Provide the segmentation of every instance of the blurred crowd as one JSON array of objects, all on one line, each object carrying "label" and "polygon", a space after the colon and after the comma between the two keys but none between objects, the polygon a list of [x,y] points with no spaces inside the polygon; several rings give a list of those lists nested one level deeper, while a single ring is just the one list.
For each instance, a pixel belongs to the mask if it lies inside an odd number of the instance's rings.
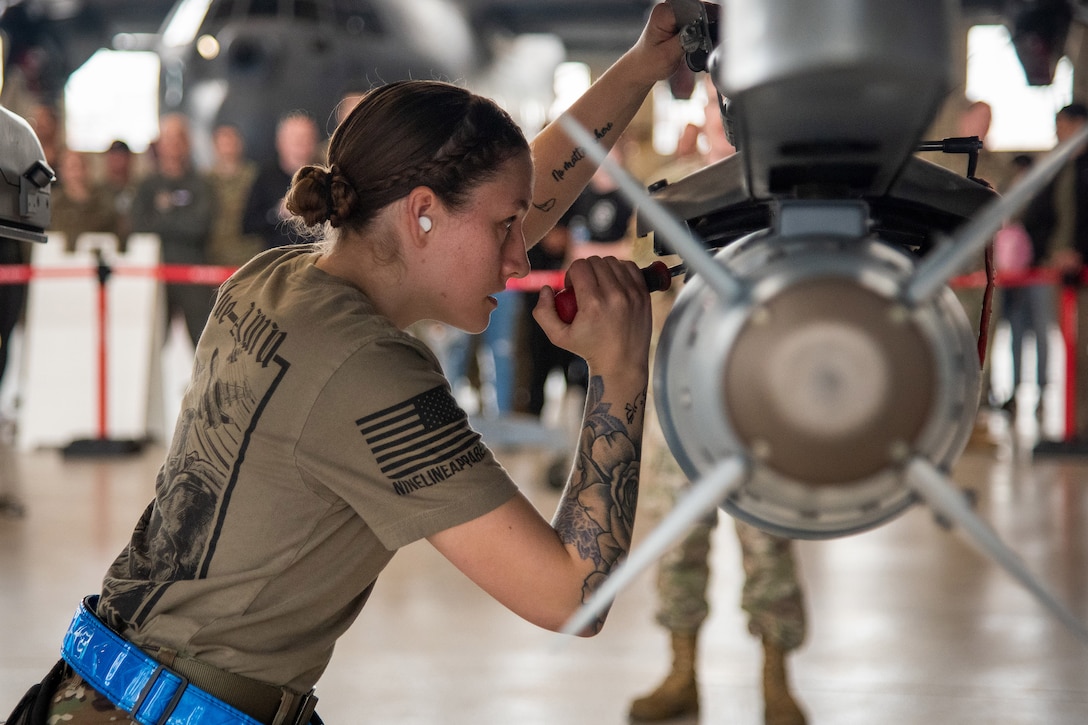
[{"label": "blurred crowd", "polygon": [[[104,152],[92,153],[66,148],[59,111],[52,106],[35,104],[26,118],[39,137],[47,162],[57,174],[52,189],[52,231],[62,235],[66,249],[72,251],[81,235],[92,231],[117,235],[121,252],[130,233],[154,233],[161,238],[162,261],[167,264],[239,266],[264,249],[296,241],[290,226],[282,223],[287,216],[281,200],[295,170],[318,159],[322,143],[316,120],[301,110],[284,116],[277,126],[275,163],[262,168],[248,156],[242,130],[232,125],[219,125],[213,132],[214,161],[204,169],[196,167],[189,120],[181,114],[167,114],[160,119],[158,138],[143,153],[135,153],[124,140],[114,140]],[[167,285],[170,314],[182,314],[194,343],[210,308],[210,291],[193,285]]]},{"label": "blurred crowd", "polygon": [[[129,233],[148,232],[160,235],[163,263],[237,267],[265,248],[303,241],[287,220],[282,197],[296,169],[322,159],[327,143],[315,118],[304,111],[291,112],[278,120],[274,149],[249,153],[242,129],[225,124],[213,129],[211,162],[203,167],[196,165],[188,119],[176,113],[160,118],[160,134],[145,152],[135,153],[123,140],[116,140],[102,153],[88,153],[65,148],[62,116],[53,105],[34,103],[23,106],[26,118],[37,133],[48,162],[58,176],[53,188],[52,231],[62,233],[68,250],[85,231],[117,234],[122,249]],[[486,415],[499,417],[515,413],[541,414],[547,377],[558,372],[569,389],[584,388],[584,364],[551,345],[531,319],[537,296],[533,290],[505,293],[486,333],[475,336],[428,324],[416,330],[431,343],[453,380],[460,381],[460,401]],[[1079,160],[995,239],[999,273],[1051,266],[1067,276],[1076,274],[1087,246],[1078,212],[1088,195],[1079,181]],[[555,229],[529,253],[533,270],[562,271],[575,257],[595,254],[631,257],[635,241],[632,207],[602,171]],[[994,300],[994,320],[1009,326],[1014,350],[1013,389],[987,386],[982,403],[1016,412],[1016,386],[1025,381],[1043,389],[1048,383],[1047,336],[1055,321],[1053,291],[1039,286],[1003,288]],[[984,101],[963,105],[955,133],[984,140],[975,175],[1003,192],[1032,162],[1031,156],[993,153],[986,143],[993,112]],[[682,175],[707,164],[706,152],[716,144],[717,122],[709,117],[707,124],[691,124],[682,132],[675,154],[653,170],[626,161],[642,152],[637,140],[616,146],[612,159],[637,175]],[[190,285],[168,286],[169,314],[183,317],[194,343],[199,335],[210,304],[209,290]],[[1058,141],[1068,138],[1086,119],[1084,105],[1074,103],[1055,116]],[[970,290],[960,293],[974,324],[981,301]],[[360,97],[349,93],[337,107],[337,123],[344,118]],[[1028,369],[1020,363],[1025,342],[1035,343],[1035,363]],[[949,166],[963,163],[955,157],[935,160]],[[274,161],[258,165],[253,158],[268,158]],[[1083,427],[1088,434],[1088,404]]]},{"label": "blurred crowd", "polygon": [[[202,166],[197,163],[190,121],[176,112],[160,118],[158,136],[145,151],[135,152],[124,140],[114,140],[103,152],[87,152],[66,148],[62,112],[51,104],[35,103],[24,106],[25,116],[41,142],[46,161],[57,174],[52,189],[52,232],[59,234],[67,251],[74,251],[83,233],[115,234],[122,253],[130,233],[158,234],[163,264],[238,267],[265,249],[306,241],[290,222],[282,199],[294,173],[304,165],[323,162],[328,141],[315,118],[305,111],[294,111],[277,120],[274,153],[252,153],[246,146],[244,130],[228,124],[217,126],[212,133],[212,163]],[[545,384],[550,374],[560,374],[571,395],[570,405],[580,409],[585,383],[585,363],[550,344],[531,317],[537,296],[536,290],[504,292],[487,332],[473,336],[439,324],[420,324],[413,330],[429,342],[442,361],[464,406],[486,416],[501,417],[519,413],[540,417],[545,403]],[[596,254],[629,257],[632,243],[634,210],[607,175],[600,172],[554,231],[530,252],[533,270],[562,271],[575,257]],[[206,321],[214,290],[202,285],[168,284],[167,316],[182,319],[194,345]],[[13,242],[13,256],[0,262],[29,263],[31,246]],[[348,93],[337,107],[337,123],[344,119],[361,96]],[[25,303],[25,289],[5,291],[21,294],[4,307],[15,313]],[[612,158],[623,165],[623,147],[617,147]],[[260,165],[254,158],[270,158],[274,161]],[[12,330],[1,331],[5,341]]]}]

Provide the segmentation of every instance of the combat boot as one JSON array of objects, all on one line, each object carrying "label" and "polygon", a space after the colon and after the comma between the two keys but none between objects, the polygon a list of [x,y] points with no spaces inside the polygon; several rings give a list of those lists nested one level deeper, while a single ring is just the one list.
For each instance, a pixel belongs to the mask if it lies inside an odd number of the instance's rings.
[{"label": "combat boot", "polygon": [[633,701],[630,710],[630,720],[640,722],[650,722],[661,721],[685,715],[696,715],[699,710],[699,704],[695,670],[697,633],[675,633],[671,635],[673,658],[672,668],[663,681],[652,693]]},{"label": "combat boot", "polygon": [[765,714],[765,725],[806,725],[806,718],[790,691],[786,669],[785,652],[772,643],[764,641],[763,687]]}]

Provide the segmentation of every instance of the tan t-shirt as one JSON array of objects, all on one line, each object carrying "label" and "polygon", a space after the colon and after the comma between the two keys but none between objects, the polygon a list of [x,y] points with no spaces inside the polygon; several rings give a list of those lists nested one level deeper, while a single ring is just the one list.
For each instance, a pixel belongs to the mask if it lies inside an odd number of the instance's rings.
[{"label": "tan t-shirt", "polygon": [[168,456],[156,482],[156,495],[126,547],[105,576],[99,614],[137,645],[169,647],[224,669],[267,682],[308,691],[326,668],[336,639],[360,613],[375,580],[398,547],[482,515],[510,499],[517,490],[455,402],[435,357],[422,342],[392,326],[357,288],[314,267],[317,255],[308,245],[273,249],[256,257],[223,285],[197,350],[193,374]]}]

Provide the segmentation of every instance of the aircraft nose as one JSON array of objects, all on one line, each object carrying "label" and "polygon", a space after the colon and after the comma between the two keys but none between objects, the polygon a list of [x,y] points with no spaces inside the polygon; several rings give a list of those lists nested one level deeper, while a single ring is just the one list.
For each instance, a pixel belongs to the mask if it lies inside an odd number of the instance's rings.
[{"label": "aircraft nose", "polygon": [[226,55],[230,70],[242,74],[257,74],[270,72],[278,55],[278,50],[268,38],[260,38],[252,36],[241,36],[233,39],[230,43]]}]

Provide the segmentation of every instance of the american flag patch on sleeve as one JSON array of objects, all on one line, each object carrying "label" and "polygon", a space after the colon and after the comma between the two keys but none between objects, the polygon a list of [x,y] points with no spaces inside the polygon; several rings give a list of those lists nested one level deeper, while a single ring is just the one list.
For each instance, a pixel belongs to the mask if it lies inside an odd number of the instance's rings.
[{"label": "american flag patch on sleeve", "polygon": [[427,470],[448,464],[480,444],[480,436],[468,426],[466,415],[445,386],[438,386],[403,402],[359,419],[355,422],[375,457],[383,474],[395,481],[409,479]]}]

